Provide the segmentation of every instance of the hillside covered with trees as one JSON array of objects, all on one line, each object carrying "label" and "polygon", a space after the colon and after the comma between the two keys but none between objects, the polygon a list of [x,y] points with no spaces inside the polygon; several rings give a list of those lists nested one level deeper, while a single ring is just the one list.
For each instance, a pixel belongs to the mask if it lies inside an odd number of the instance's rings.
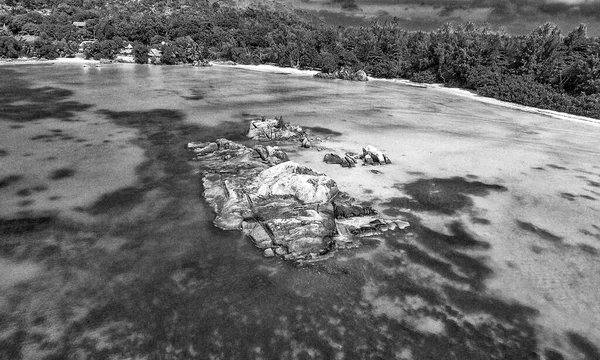
[{"label": "hillside covered with trees", "polygon": [[0,57],[11,58],[22,56],[53,58],[75,54],[83,40],[91,40],[85,51],[87,57],[113,59],[121,48],[131,43],[136,63],[147,63],[149,49],[155,48],[161,51],[160,64],[190,63],[204,59],[219,59],[248,64],[273,63],[283,66],[319,68],[326,73],[342,67],[365,70],[370,76],[388,78],[405,78],[419,82],[438,83],[475,90],[479,94],[526,105],[600,118],[600,39],[587,36],[585,24],[565,34],[555,25],[548,22],[526,35],[511,35],[470,23],[458,25],[448,24],[433,32],[406,31],[394,20],[365,27],[333,27],[284,9],[262,6],[236,8],[206,1],[180,0],[142,0],[138,2],[85,0],[3,0],[0,4],[0,45]]}]

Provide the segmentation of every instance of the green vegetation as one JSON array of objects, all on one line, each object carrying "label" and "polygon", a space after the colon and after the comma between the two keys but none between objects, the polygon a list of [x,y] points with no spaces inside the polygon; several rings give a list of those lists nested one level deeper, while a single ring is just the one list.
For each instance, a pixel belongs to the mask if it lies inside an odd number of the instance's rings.
[{"label": "green vegetation", "polygon": [[[359,28],[337,28],[305,19],[296,13],[269,9],[265,7],[240,9],[221,6],[204,1],[179,0],[171,1],[143,0],[139,2],[80,0],[23,0],[6,0],[5,12],[0,12],[0,24],[6,24],[7,30],[0,34],[0,57],[13,58],[20,55],[51,58],[76,53],[82,40],[94,40],[84,48],[85,57],[113,59],[126,44],[132,44],[135,61],[141,63],[182,64],[207,59],[220,59],[249,64],[272,63],[282,66],[317,68],[330,72],[343,66],[353,69],[363,69],[371,76],[389,78],[405,78],[419,82],[435,82],[474,90],[479,94],[526,105],[600,118],[600,39],[588,37],[584,24],[564,36],[556,25],[547,22],[527,35],[513,36],[470,23],[459,25],[448,24],[434,32],[415,32],[403,30],[395,20]],[[22,35],[36,36],[33,42]],[[150,49],[159,50],[148,55]]]}]

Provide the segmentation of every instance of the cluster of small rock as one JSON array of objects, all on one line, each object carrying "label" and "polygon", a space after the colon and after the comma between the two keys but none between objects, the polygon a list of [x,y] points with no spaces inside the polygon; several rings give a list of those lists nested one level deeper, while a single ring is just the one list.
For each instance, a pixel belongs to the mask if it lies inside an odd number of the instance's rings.
[{"label": "cluster of small rock", "polygon": [[339,164],[343,167],[355,167],[359,160],[363,160],[363,165],[380,165],[391,164],[391,160],[382,152],[378,149],[373,146],[369,145],[362,149],[362,154],[360,155],[351,152],[345,153],[344,158],[334,153],[329,153],[324,156],[323,161],[329,164]]},{"label": "cluster of small rock", "polygon": [[356,81],[368,81],[368,76],[363,70],[353,71],[349,68],[343,67],[333,72],[327,73],[321,72],[314,75],[314,77],[318,78],[327,79],[338,79]]}]

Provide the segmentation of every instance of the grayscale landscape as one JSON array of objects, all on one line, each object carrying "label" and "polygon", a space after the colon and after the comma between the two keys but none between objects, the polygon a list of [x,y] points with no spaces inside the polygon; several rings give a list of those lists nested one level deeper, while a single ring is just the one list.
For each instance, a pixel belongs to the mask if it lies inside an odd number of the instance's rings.
[{"label": "grayscale landscape", "polygon": [[600,0],[0,0],[0,360],[375,360],[600,360]]}]

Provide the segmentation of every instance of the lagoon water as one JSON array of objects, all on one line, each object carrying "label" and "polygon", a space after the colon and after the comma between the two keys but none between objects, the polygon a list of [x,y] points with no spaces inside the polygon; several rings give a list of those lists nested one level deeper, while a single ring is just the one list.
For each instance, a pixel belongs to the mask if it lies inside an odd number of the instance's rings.
[{"label": "lagoon water", "polygon": [[[13,359],[480,359],[600,359],[600,171],[600,125],[530,113],[434,89],[414,87],[387,81],[352,82],[320,80],[284,69],[274,73],[216,66],[209,68],[144,66],[117,64],[94,67],[60,64],[0,66],[0,358]],[[275,258],[267,259],[242,234],[213,228],[211,210],[203,201],[199,173],[183,145],[190,140],[208,141],[220,137],[243,141],[248,119],[273,115],[306,128],[322,140],[323,151],[286,146],[291,159],[332,176],[343,190],[376,208],[384,217],[408,219],[410,228],[366,241],[360,248],[340,251],[332,259],[302,267]],[[391,157],[392,165],[347,169],[321,162],[325,152],[357,152],[367,144],[375,145]]]}]

